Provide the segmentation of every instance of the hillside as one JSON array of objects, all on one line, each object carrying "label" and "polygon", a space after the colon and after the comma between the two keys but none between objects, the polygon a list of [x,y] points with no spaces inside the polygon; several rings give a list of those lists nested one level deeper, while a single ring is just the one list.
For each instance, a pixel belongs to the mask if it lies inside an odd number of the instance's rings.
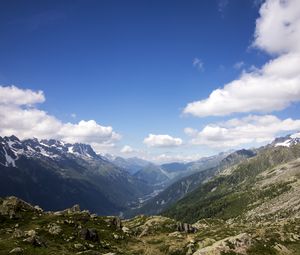
[{"label": "hillside", "polygon": [[[203,169],[204,165],[199,165],[199,161],[189,163],[189,168],[194,170],[190,172],[197,172],[184,177],[183,177],[173,183],[167,187],[161,192],[156,196],[150,199],[139,208],[125,213],[125,215],[132,215],[141,214],[152,215],[158,214],[182,198],[195,189],[202,183],[208,180],[223,169],[227,168],[255,155],[255,152],[251,150],[247,150],[243,149],[231,153],[221,160],[220,160],[225,154],[220,154],[216,157],[214,157],[214,167]],[[179,164],[168,164],[168,166],[171,166],[178,171],[181,169]],[[211,165],[213,157],[210,157],[208,163],[206,160],[207,166]],[[201,162],[205,162],[203,159]],[[198,170],[196,166],[199,166]]]},{"label": "hillside", "polygon": [[[189,222],[194,222],[198,220],[206,218],[227,220],[232,219],[247,220],[252,215],[256,217],[263,217],[260,215],[251,212],[259,209],[264,211],[264,216],[275,214],[277,218],[290,212],[293,217],[298,216],[300,200],[298,191],[300,183],[299,179],[300,169],[299,161],[300,153],[300,144],[289,147],[280,146],[267,148],[258,153],[256,157],[249,159],[233,167],[226,169],[213,179],[203,184],[164,212],[165,215]],[[293,200],[294,211],[290,211],[290,206]],[[278,211],[276,208],[281,204]]]},{"label": "hillside", "polygon": [[40,207],[31,205],[15,197],[8,197],[0,200],[0,255],[13,254],[31,255],[36,254],[48,255],[53,254],[61,255],[66,254],[115,255],[161,255],[165,254],[172,255],[220,255],[224,254],[239,255],[245,254],[252,255],[268,255],[299,254],[300,248],[300,218],[283,218],[270,222],[245,222],[236,223],[229,221],[208,219],[199,221],[192,225],[161,216],[140,216],[127,220],[121,220],[117,217],[104,216],[100,217],[87,211],[81,211],[78,205],[62,211],[52,212],[44,212]]},{"label": "hillside", "polygon": [[0,196],[7,196],[14,195],[24,199],[31,203],[38,204],[47,210],[59,210],[71,206],[76,203],[80,203],[81,207],[104,215],[111,214],[118,214],[122,211],[130,207],[130,204],[138,200],[138,198],[152,192],[152,188],[142,181],[135,178],[125,171],[96,154],[93,150],[90,145],[80,144],[68,144],[55,140],[44,140],[30,139],[21,141],[15,136],[0,138]]}]

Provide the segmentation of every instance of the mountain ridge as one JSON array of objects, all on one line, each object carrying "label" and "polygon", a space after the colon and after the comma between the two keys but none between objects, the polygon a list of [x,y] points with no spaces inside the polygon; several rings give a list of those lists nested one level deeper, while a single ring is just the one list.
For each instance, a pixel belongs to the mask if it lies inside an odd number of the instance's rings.
[{"label": "mountain ridge", "polygon": [[82,206],[93,211],[106,214],[117,214],[141,196],[152,192],[152,188],[145,183],[135,178],[116,166],[94,152],[90,145],[80,144],[79,143],[71,144],[51,139],[50,140],[26,139],[22,141],[14,136],[9,137],[0,137],[0,174],[1,176],[0,195],[16,195],[27,199],[28,201],[40,204],[49,209],[59,209],[63,207],[69,206],[73,203],[80,202]]}]

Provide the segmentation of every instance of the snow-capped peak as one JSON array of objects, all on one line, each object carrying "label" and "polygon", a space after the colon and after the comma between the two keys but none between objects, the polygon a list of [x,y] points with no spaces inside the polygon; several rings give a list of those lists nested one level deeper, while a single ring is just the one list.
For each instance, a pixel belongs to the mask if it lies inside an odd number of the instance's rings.
[{"label": "snow-capped peak", "polygon": [[280,146],[289,147],[298,143],[300,143],[300,132],[296,133],[293,134],[289,135],[288,135],[284,137],[277,138],[273,141],[272,145],[276,147]]},{"label": "snow-capped peak", "polygon": [[7,167],[9,166],[16,167],[16,162],[21,156],[38,158],[45,157],[53,159],[59,159],[63,157],[68,157],[72,155],[72,157],[80,157],[86,159],[90,159],[94,160],[103,158],[96,154],[90,145],[77,143],[74,144],[66,143],[65,142],[53,139],[45,139],[39,140],[35,138],[31,139],[19,140],[16,136],[4,137],[0,137],[0,164]]}]

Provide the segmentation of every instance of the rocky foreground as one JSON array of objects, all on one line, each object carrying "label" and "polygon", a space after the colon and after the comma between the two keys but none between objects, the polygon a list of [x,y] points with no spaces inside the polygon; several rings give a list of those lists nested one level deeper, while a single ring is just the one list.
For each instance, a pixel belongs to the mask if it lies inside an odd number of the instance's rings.
[{"label": "rocky foreground", "polygon": [[257,223],[253,222],[245,223],[240,223],[218,220],[201,220],[192,225],[175,221],[169,218],[160,216],[138,216],[129,220],[121,220],[117,217],[100,217],[87,211],[81,211],[78,205],[64,211],[52,212],[44,212],[40,207],[31,205],[15,197],[10,197],[0,200],[0,254],[57,254],[91,254],[96,255],[104,254],[108,255],[119,254],[174,254],[181,255],[236,254],[300,254],[300,220],[296,218],[279,220],[273,222]]}]

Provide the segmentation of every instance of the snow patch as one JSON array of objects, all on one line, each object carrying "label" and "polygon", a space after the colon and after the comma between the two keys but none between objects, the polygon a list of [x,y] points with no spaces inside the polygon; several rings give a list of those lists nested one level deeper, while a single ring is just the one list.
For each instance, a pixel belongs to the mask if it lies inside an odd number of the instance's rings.
[{"label": "snow patch", "polygon": [[275,144],[275,147],[282,146],[286,147],[290,147],[291,143],[291,140],[290,139],[285,141],[284,142]]},{"label": "snow patch", "polygon": [[3,147],[5,154],[6,161],[5,166],[7,166],[7,167],[11,165],[14,167],[16,167],[15,160],[9,155],[8,154],[5,148],[6,147]]},{"label": "snow patch", "polygon": [[300,140],[300,132],[298,133],[294,133],[296,134],[291,135],[291,138],[295,139],[299,138]]}]

